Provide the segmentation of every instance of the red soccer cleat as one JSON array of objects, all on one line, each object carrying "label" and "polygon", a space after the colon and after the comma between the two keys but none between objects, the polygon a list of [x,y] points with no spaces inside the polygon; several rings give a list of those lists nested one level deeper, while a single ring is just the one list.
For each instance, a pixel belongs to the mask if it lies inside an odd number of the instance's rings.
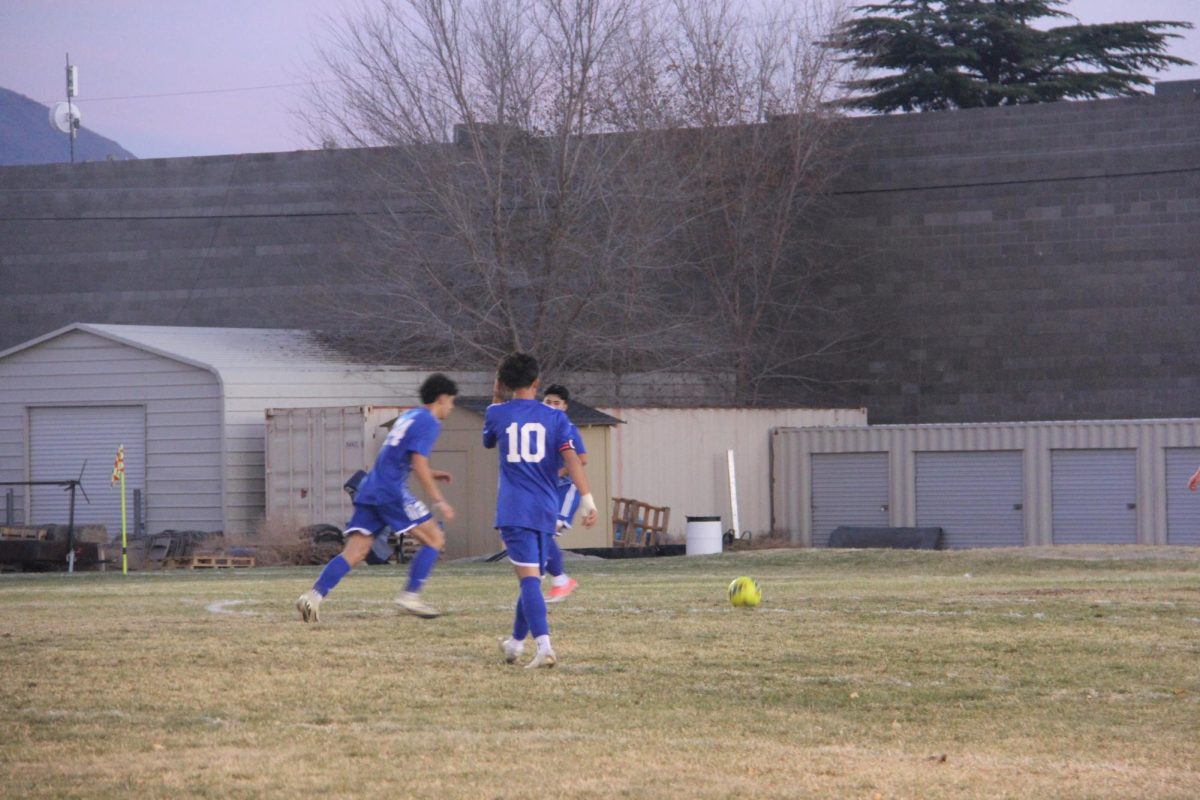
[{"label": "red soccer cleat", "polygon": [[578,585],[577,581],[569,577],[567,583],[560,586],[552,586],[547,595],[546,603],[556,603],[561,602],[567,598],[575,589]]}]

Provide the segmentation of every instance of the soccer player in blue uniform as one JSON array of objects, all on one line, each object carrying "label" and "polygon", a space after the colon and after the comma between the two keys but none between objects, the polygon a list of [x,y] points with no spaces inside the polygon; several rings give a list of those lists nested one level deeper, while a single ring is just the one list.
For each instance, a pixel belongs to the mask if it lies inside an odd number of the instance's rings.
[{"label": "soccer player in blue uniform", "polygon": [[[555,532],[549,541],[547,560],[547,572],[551,577],[551,587],[546,596],[546,603],[561,603],[577,588],[578,582],[565,573],[562,551],[557,541],[562,533],[570,528],[580,503],[580,495],[566,471],[564,466],[560,466],[557,488],[559,506]],[[569,390],[563,385],[555,384],[546,388],[543,393],[543,404],[567,413],[569,401]],[[571,435],[582,466],[587,466],[587,453],[577,426],[571,424]]]},{"label": "soccer player in blue uniform", "polygon": [[[483,431],[483,446],[498,449],[500,470],[495,527],[499,530],[520,584],[511,637],[500,642],[506,662],[514,663],[523,651],[526,635],[533,634],[538,651],[526,668],[553,667],[557,658],[551,646],[545,600],[539,584],[558,515],[557,485],[560,457],[581,496],[580,503],[585,528],[595,524],[597,513],[571,434],[571,425],[565,414],[536,400],[540,373],[535,359],[526,353],[512,353],[500,363],[493,392],[493,404],[486,410]],[[505,392],[511,392],[513,397],[505,402]]]},{"label": "soccer player in blue uniform", "polygon": [[410,474],[414,476],[444,521],[453,521],[455,513],[436,485],[438,481],[451,481],[450,473],[430,468],[429,457],[443,421],[453,409],[458,386],[452,380],[438,372],[427,378],[420,387],[421,405],[403,413],[392,426],[371,470],[359,486],[354,498],[354,511],[346,529],[346,541],[343,551],[328,562],[311,589],[299,597],[296,606],[305,622],[318,622],[320,603],[351,569],[363,560],[372,548],[375,536],[384,535],[389,524],[397,533],[410,532],[423,545],[411,562],[406,589],[395,602],[407,612],[425,618],[437,617],[439,612],[422,601],[420,593],[444,546],[444,533],[425,504],[410,492],[406,482]]}]

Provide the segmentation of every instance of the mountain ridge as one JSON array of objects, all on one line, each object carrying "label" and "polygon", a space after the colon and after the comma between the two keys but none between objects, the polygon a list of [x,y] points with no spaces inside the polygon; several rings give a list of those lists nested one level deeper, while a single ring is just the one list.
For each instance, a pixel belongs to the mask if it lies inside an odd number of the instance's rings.
[{"label": "mountain ridge", "polygon": [[[63,163],[70,161],[70,144],[66,134],[56,130],[49,122],[50,108],[17,92],[0,87],[0,166]],[[129,160],[138,158],[117,143],[83,126],[78,130],[75,145],[75,161]]]}]

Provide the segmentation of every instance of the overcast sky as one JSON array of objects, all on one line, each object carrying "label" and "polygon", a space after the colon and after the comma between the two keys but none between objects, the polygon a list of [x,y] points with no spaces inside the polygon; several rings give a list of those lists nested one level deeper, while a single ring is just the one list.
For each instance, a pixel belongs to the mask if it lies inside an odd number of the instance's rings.
[{"label": "overcast sky", "polygon": [[[307,149],[312,145],[294,111],[304,98],[303,84],[315,70],[314,46],[329,19],[371,0],[0,0],[0,85],[48,105],[66,98],[64,72],[67,52],[80,74],[78,99],[84,126],[115,141],[140,158],[168,157]],[[1151,19],[1189,21],[1200,27],[1200,0],[1072,0],[1065,8],[1086,23]],[[1191,30],[1173,44],[1172,54],[1200,63],[1200,30]],[[1152,75],[1157,80],[1200,79],[1200,65]]]}]

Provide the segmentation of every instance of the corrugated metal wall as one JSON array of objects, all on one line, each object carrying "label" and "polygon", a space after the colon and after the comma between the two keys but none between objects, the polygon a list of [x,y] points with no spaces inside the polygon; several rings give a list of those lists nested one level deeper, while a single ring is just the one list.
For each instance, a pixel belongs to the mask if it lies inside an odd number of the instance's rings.
[{"label": "corrugated metal wall", "polygon": [[[85,332],[71,332],[0,360],[0,473],[6,481],[29,480],[27,409],[42,407],[99,407],[135,403],[145,408],[146,529],[152,533],[166,528],[221,530],[220,391],[216,377],[203,369],[115,343]],[[112,493],[107,477],[111,472],[115,449],[100,470],[104,477],[92,480],[94,464],[89,460],[86,488],[89,494]],[[28,512],[27,489],[17,487],[17,519],[25,522]],[[119,530],[119,517],[108,525],[110,535]]]},{"label": "corrugated metal wall", "polygon": [[634,498],[653,505],[671,507],[670,535],[683,540],[687,516],[721,516],[723,529],[732,527],[729,491],[727,450],[735,450],[740,529],[757,535],[772,531],[770,475],[771,430],[778,427],[867,425],[865,409],[735,409],[701,408],[684,409],[604,408],[604,412],[626,422],[612,431],[611,484],[613,496]]},{"label": "corrugated metal wall", "polygon": [[[887,454],[889,468],[890,526],[915,526],[918,522],[917,495],[917,453],[1012,451],[1020,452],[1023,476],[1024,543],[1031,545],[1054,544],[1052,452],[1078,450],[1131,450],[1135,472],[1129,498],[1120,501],[1137,507],[1118,512],[1133,514],[1136,542],[1150,544],[1168,543],[1168,448],[1200,448],[1200,419],[1151,420],[1011,423],[820,428],[781,428],[774,431],[772,463],[774,485],[772,499],[778,527],[790,533],[796,543],[812,544],[812,458],[813,454],[878,452]],[[1177,485],[1187,481],[1181,460],[1171,473],[1172,517],[1183,527],[1189,501],[1200,506],[1200,493],[1179,492]],[[1117,534],[1099,529],[1092,541],[1103,541]]]}]

